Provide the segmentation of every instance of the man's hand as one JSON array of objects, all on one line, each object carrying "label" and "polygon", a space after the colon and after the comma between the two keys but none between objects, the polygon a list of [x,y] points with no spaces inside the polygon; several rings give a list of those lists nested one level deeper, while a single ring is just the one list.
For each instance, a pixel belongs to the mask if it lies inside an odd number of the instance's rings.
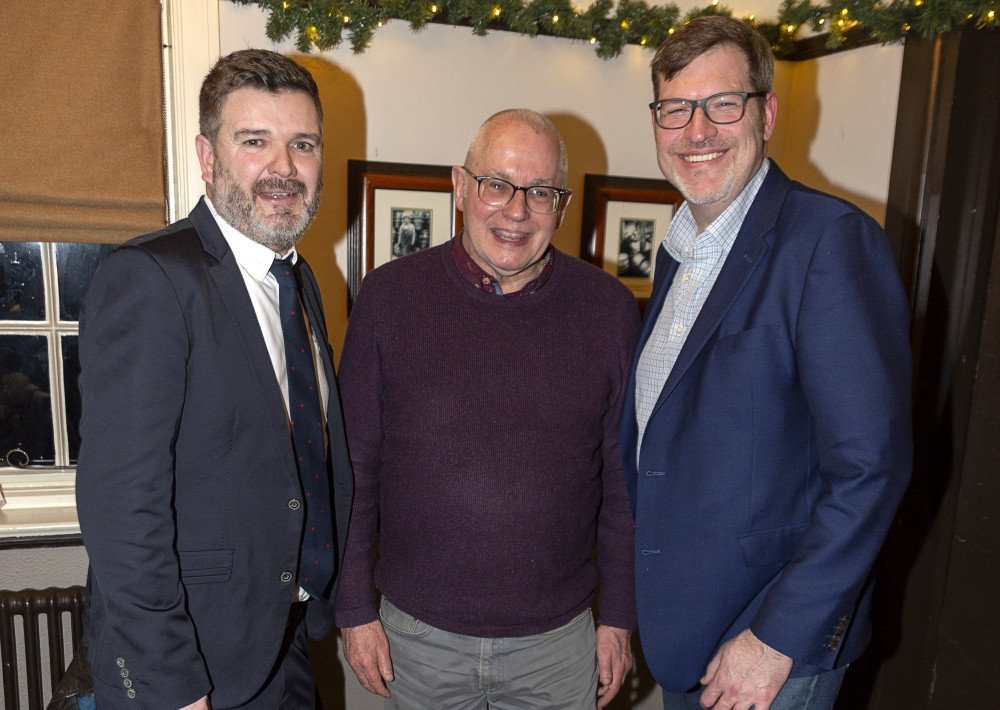
[{"label": "man's hand", "polygon": [[387,639],[380,621],[376,620],[364,625],[342,629],[345,657],[363,687],[370,692],[386,698],[390,697],[390,693],[385,684],[394,678]]},{"label": "man's hand", "polygon": [[699,700],[703,707],[721,710],[768,710],[787,679],[792,668],[793,660],[760,641],[749,628],[724,644],[709,664],[701,681],[706,687]]},{"label": "man's hand", "polygon": [[201,698],[193,703],[180,709],[181,710],[211,710],[211,705],[209,701],[207,694]]},{"label": "man's hand", "polygon": [[625,677],[632,668],[633,658],[630,643],[631,631],[618,628],[601,625],[596,628],[596,651],[599,675],[599,687],[597,693],[597,709],[604,708],[611,702],[623,684]]}]

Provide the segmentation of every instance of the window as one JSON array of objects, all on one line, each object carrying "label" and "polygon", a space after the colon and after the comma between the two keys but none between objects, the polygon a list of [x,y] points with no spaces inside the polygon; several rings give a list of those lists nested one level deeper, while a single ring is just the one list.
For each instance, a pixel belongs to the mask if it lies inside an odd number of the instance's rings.
[{"label": "window", "polygon": [[4,497],[1,501],[10,509],[48,507],[70,498],[64,505],[71,505],[73,472],[79,451],[80,398],[77,383],[80,370],[78,352],[78,320],[86,291],[102,257],[115,247],[103,244],[20,242],[0,242],[0,484]]}]

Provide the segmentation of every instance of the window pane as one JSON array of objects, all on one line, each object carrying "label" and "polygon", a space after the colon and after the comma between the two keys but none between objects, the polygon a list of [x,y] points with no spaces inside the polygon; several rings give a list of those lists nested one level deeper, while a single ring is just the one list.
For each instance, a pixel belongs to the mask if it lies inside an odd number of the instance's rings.
[{"label": "window pane", "polygon": [[[7,455],[13,450],[21,449],[33,464],[54,465],[52,410],[49,389],[48,345],[46,336],[2,335],[0,339],[0,456],[4,457],[0,465],[7,466]],[[13,460],[23,459],[23,455],[12,453]]]},{"label": "window pane", "polygon": [[58,243],[56,249],[57,278],[59,289],[59,317],[61,321],[75,321],[79,319],[79,314],[87,289],[102,258],[113,249],[115,245]]},{"label": "window pane", "polygon": [[78,385],[80,370],[78,336],[74,335],[64,335],[62,339],[62,349],[64,380],[64,392],[67,424],[69,464],[75,466],[77,463],[80,445],[79,425],[81,413],[81,398]]},{"label": "window pane", "polygon": [[41,244],[37,242],[32,243],[7,241],[0,243],[0,320],[26,320],[40,321],[45,319],[44,285],[41,256]]}]

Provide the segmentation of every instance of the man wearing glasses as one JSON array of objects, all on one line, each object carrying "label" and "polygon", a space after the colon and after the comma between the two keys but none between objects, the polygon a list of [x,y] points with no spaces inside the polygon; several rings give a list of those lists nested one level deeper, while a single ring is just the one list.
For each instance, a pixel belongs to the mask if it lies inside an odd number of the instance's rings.
[{"label": "man wearing glasses", "polygon": [[686,197],[658,251],[654,289],[645,314],[621,427],[625,474],[635,520],[639,626],[646,660],[663,689],[666,710],[704,707],[719,710],[827,710],[833,706],[847,664],[858,657],[870,637],[869,616],[873,564],[909,478],[912,454],[909,402],[910,368],[907,304],[884,232],[875,221],[849,204],[792,182],[764,154],[778,111],[772,84],[774,60],[767,42],[751,28],[732,18],[706,17],[691,21],[662,44],[652,62],[652,120],[660,170]]},{"label": "man wearing glasses", "polygon": [[[464,230],[448,243],[387,263],[366,276],[351,314],[339,373],[357,489],[336,614],[348,660],[366,690],[385,697],[387,708],[580,709],[606,706],[615,695],[633,662],[628,639],[635,623],[632,524],[622,475],[617,430],[639,319],[633,295],[612,276],[549,245],[568,203],[566,150],[549,119],[529,110],[510,110],[494,115],[477,131],[463,165],[452,168],[455,204],[464,214]],[[598,579],[599,626],[595,629],[591,608]],[[383,596],[377,609],[375,586]]]}]

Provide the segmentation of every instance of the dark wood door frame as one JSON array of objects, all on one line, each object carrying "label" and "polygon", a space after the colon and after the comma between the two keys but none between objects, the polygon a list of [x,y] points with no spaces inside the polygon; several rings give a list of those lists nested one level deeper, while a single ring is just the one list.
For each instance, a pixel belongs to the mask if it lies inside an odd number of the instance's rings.
[{"label": "dark wood door frame", "polygon": [[868,652],[848,672],[838,709],[945,710],[995,707],[1000,685],[1000,644],[996,640],[995,620],[1000,617],[1000,248],[1000,106],[1000,31],[977,31],[970,27],[931,39],[908,38],[904,53],[886,226],[911,302],[914,364],[915,466],[912,482],[880,559],[875,638]]}]

